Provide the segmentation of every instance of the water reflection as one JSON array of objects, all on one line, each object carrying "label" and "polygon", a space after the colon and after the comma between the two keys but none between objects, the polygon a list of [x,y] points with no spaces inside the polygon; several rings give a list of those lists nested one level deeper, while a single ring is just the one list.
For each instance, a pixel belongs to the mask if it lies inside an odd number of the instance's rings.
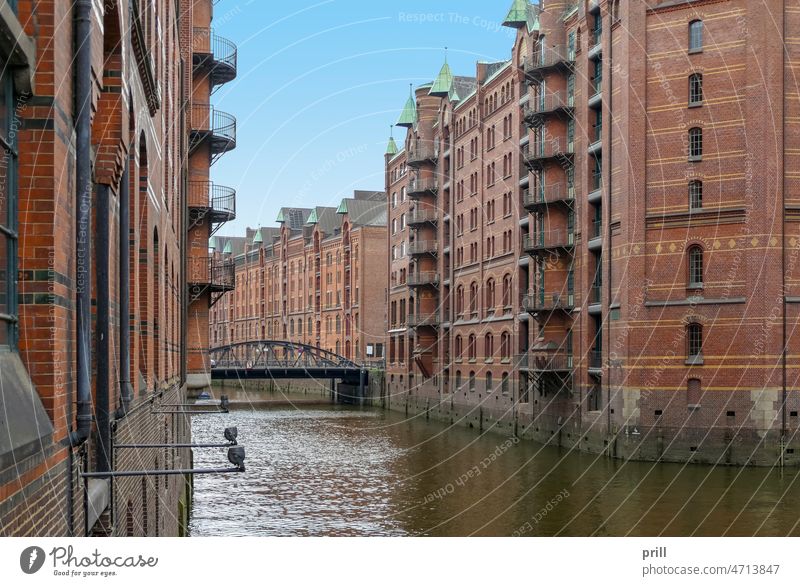
[{"label": "water reflection", "polygon": [[[192,423],[196,441],[216,441],[225,425],[238,425],[241,443],[247,447],[247,472],[241,476],[197,476],[191,531],[193,535],[453,535],[790,535],[800,536],[798,472],[666,464],[626,463],[510,439],[502,435],[486,434],[380,411],[314,407],[303,409],[236,411],[227,415],[197,416]],[[216,466],[225,458],[222,451],[196,450],[195,465]]]}]

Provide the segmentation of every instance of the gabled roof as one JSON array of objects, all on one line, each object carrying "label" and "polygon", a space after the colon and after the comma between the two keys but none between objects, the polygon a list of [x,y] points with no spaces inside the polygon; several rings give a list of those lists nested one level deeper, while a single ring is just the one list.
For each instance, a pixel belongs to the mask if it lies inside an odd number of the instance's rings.
[{"label": "gabled roof", "polygon": [[280,209],[276,222],[284,224],[289,230],[298,230],[302,229],[302,226],[307,223],[307,220],[312,210],[308,208],[302,208],[284,207]]},{"label": "gabled roof", "polygon": [[383,226],[387,225],[387,204],[384,193],[380,191],[381,199],[355,199],[347,198],[343,200],[340,209],[344,207],[345,211],[340,213],[347,214],[353,226]]}]

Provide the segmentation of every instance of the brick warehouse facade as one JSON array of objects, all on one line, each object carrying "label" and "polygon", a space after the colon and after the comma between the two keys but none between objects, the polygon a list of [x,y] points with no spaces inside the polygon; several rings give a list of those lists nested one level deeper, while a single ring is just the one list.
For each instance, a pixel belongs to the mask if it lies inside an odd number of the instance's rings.
[{"label": "brick warehouse facade", "polygon": [[343,199],[339,207],[283,208],[277,219],[280,227],[248,229],[245,237],[216,236],[212,241],[217,259],[236,263],[236,291],[226,295],[211,310],[210,347],[264,340],[284,340],[318,347],[360,363],[377,365],[383,362],[385,327],[384,292],[387,224],[384,192],[356,191],[353,197]]},{"label": "brick warehouse facade", "polygon": [[397,123],[409,129],[401,151],[391,139],[386,157],[389,224],[396,220],[406,229],[389,237],[388,296],[389,320],[387,382],[392,407],[485,429],[504,429],[545,442],[625,458],[763,465],[797,465],[800,286],[796,265],[800,244],[796,165],[798,133],[797,45],[789,33],[799,25],[800,9],[795,3],[718,0],[629,2],[624,0],[543,1],[541,5],[515,0],[504,23],[517,31],[509,62],[479,63],[475,78],[454,77],[446,63],[435,81],[415,89]]},{"label": "brick warehouse facade", "polygon": [[185,534],[191,495],[191,478],[181,475],[84,480],[79,473],[87,471],[191,468],[191,452],[185,448],[112,450],[113,443],[186,443],[192,435],[188,418],[158,407],[185,401],[187,374],[187,236],[191,187],[186,161],[197,134],[191,126],[193,70],[199,66],[195,18],[210,19],[212,0],[105,2],[85,0],[72,3],[18,0],[0,5],[0,23],[3,41],[2,112],[4,163],[2,179],[4,263],[0,315],[0,375],[4,408],[0,416],[0,535],[30,536],[71,535],[159,536]]}]

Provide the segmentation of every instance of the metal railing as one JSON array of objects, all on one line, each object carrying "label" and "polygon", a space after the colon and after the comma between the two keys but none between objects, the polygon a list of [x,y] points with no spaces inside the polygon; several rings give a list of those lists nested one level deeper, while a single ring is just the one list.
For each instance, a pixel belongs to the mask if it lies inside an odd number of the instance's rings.
[{"label": "metal railing", "polygon": [[573,356],[564,352],[544,353],[533,351],[528,358],[528,369],[542,372],[570,372],[573,368]]},{"label": "metal railing", "polygon": [[559,110],[573,107],[574,103],[574,98],[568,96],[566,91],[559,91],[555,92],[547,92],[535,98],[531,99],[524,109],[524,115],[526,119],[539,115]]},{"label": "metal railing", "polygon": [[187,282],[193,285],[209,285],[216,288],[232,289],[235,285],[235,264],[233,259],[224,259],[206,256],[200,257],[196,257],[190,256],[187,260],[188,269]]},{"label": "metal railing", "polygon": [[574,295],[569,293],[565,294],[559,293],[553,293],[549,295],[535,294],[524,295],[522,302],[523,310],[530,312],[562,310],[568,311],[574,307]]},{"label": "metal railing", "polygon": [[406,321],[406,325],[409,327],[432,326],[438,325],[440,322],[440,315],[438,311],[433,312],[424,312],[416,314],[408,314]]},{"label": "metal railing", "polygon": [[407,191],[407,195],[411,198],[428,193],[435,194],[438,190],[438,181],[435,177],[419,178],[418,177],[410,180]]},{"label": "metal railing", "polygon": [[437,213],[435,209],[421,209],[417,208],[410,212],[407,218],[407,225],[417,225],[427,223],[433,223],[437,221]]},{"label": "metal railing", "polygon": [[549,231],[544,231],[534,235],[524,235],[523,240],[523,246],[524,250],[529,251],[560,248],[572,248],[574,240],[574,232],[566,230],[551,230]]},{"label": "metal railing", "polygon": [[236,120],[234,116],[225,112],[215,109],[212,105],[205,103],[193,103],[191,111],[191,131],[195,135],[192,140],[194,146],[206,136],[211,136],[215,152],[222,152],[232,149],[236,142]]},{"label": "metal railing", "polygon": [[568,64],[574,62],[575,58],[574,51],[569,49],[567,45],[558,45],[551,47],[545,47],[533,54],[531,59],[526,58],[524,61],[524,69],[526,73],[536,73],[538,70],[551,68],[562,64]]},{"label": "metal railing", "polygon": [[412,165],[428,162],[432,162],[438,160],[438,149],[432,142],[417,142],[410,145],[407,156],[407,164]]},{"label": "metal railing", "polygon": [[542,160],[568,156],[574,154],[574,145],[572,141],[567,141],[566,138],[556,138],[554,139],[546,140],[530,145],[527,151],[523,148],[523,154],[527,163],[530,164]]},{"label": "metal railing", "polygon": [[236,205],[236,192],[233,188],[216,184],[211,181],[200,181],[194,180],[189,182],[189,189],[188,206],[191,208],[208,208],[214,213],[233,219],[235,217]]},{"label": "metal railing", "polygon": [[406,284],[411,287],[429,285],[438,285],[439,281],[439,275],[434,271],[421,271],[417,273],[408,274]]},{"label": "metal railing", "polygon": [[523,192],[523,206],[527,208],[542,205],[553,204],[559,202],[570,202],[574,200],[575,196],[575,188],[562,183],[544,186],[538,186],[532,189],[525,189]]},{"label": "metal railing", "polygon": [[437,252],[437,242],[433,240],[423,240],[419,241],[411,242],[408,247],[408,253],[412,255],[431,254]]},{"label": "metal railing", "polygon": [[201,55],[209,55],[215,64],[212,73],[215,77],[214,83],[224,83],[235,78],[237,70],[238,50],[236,44],[229,40],[214,33],[210,27],[194,27],[192,41],[193,53]]}]

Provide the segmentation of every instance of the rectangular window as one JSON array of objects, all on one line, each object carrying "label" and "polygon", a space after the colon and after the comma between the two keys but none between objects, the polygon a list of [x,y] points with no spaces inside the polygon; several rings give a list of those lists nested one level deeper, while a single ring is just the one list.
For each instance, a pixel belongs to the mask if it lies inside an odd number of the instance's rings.
[{"label": "rectangular window", "polygon": [[17,164],[18,156],[16,141],[16,131],[12,130],[16,110],[14,101],[13,84],[10,69],[6,67],[0,79],[0,147],[2,147],[3,165],[5,169],[0,168],[0,346],[15,347],[16,338],[17,310],[16,306],[17,238],[16,226],[17,178]]},{"label": "rectangular window", "polygon": [[701,181],[692,181],[689,185],[689,197],[690,209],[695,210],[702,208],[702,189],[703,185]]}]

